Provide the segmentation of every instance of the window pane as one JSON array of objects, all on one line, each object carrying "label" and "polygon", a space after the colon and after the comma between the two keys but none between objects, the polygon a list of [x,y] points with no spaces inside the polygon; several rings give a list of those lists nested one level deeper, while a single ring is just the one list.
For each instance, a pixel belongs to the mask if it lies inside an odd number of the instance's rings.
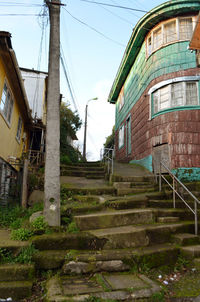
[{"label": "window pane", "polygon": [[154,107],[152,108],[154,108],[153,112],[156,113],[159,111],[159,92],[157,91],[153,93],[153,101]]},{"label": "window pane", "polygon": [[172,21],[174,22],[166,23],[168,24],[164,25],[164,43],[169,43],[169,42],[177,40],[176,27],[176,21]]},{"label": "window pane", "polygon": [[160,110],[162,110],[170,107],[169,91],[169,86],[166,86],[160,89]]},{"label": "window pane", "polygon": [[183,19],[179,19],[179,34],[180,40],[190,40],[192,36],[193,30],[192,22],[192,18],[181,18]]},{"label": "window pane", "polygon": [[180,83],[176,83],[171,85],[171,106],[174,107],[179,106],[183,106],[184,104],[184,97],[183,93],[184,93],[183,83],[181,81]]},{"label": "window pane", "polygon": [[152,44],[151,37],[149,37],[148,40],[148,55],[151,55],[152,51]]},{"label": "window pane", "polygon": [[153,32],[153,48],[155,49],[161,46],[162,44],[162,29],[160,28],[156,30]]},{"label": "window pane", "polygon": [[197,84],[194,82],[187,82],[186,85],[186,105],[198,105],[198,101]]},{"label": "window pane", "polygon": [[17,135],[16,136],[18,140],[20,140],[22,127],[22,120],[20,116],[18,122]]},{"label": "window pane", "polygon": [[7,119],[10,124],[12,112],[13,106],[13,101],[10,97],[9,107],[8,108],[8,112]]},{"label": "window pane", "polygon": [[124,144],[124,126],[122,126],[119,131],[119,148],[123,146]]}]

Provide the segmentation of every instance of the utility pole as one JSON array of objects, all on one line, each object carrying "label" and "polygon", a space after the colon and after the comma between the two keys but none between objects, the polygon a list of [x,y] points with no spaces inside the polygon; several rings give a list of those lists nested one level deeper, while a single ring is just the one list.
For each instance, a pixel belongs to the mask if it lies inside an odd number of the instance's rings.
[{"label": "utility pole", "polygon": [[44,190],[45,194],[44,213],[45,218],[50,226],[60,226],[60,4],[61,6],[60,0],[54,0],[48,1],[46,0],[46,4],[48,5],[50,18],[50,33],[49,56],[48,76],[47,97],[47,114],[46,137],[46,147],[45,170]]},{"label": "utility pole", "polygon": [[86,140],[87,126],[87,118],[88,104],[87,104],[85,108],[85,122],[84,127],[85,125],[84,130],[84,136],[83,151],[83,160],[86,161]]},{"label": "utility pole", "polygon": [[83,160],[86,161],[87,161],[86,156],[86,144],[87,128],[87,124],[88,108],[88,103],[93,100],[97,100],[98,99],[96,96],[95,98],[89,99],[87,102],[85,109],[85,120],[84,135],[83,150]]}]

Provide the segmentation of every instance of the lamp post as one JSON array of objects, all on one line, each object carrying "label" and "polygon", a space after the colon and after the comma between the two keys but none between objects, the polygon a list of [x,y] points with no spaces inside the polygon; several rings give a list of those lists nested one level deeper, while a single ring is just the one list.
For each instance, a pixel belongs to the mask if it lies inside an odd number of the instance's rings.
[{"label": "lamp post", "polygon": [[83,150],[83,160],[86,161],[86,142],[87,126],[87,117],[88,107],[88,103],[93,100],[97,100],[98,99],[96,96],[95,98],[89,99],[87,102],[85,109],[85,120],[84,135]]}]

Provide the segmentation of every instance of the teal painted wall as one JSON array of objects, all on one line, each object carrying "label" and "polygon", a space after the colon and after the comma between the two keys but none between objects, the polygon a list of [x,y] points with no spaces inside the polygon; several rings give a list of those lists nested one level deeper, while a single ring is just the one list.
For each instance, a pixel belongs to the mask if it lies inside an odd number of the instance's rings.
[{"label": "teal painted wall", "polygon": [[138,160],[131,160],[130,163],[134,164],[138,164],[144,167],[150,171],[151,172],[153,172],[152,165],[152,155],[150,155],[142,159]]},{"label": "teal painted wall", "polygon": [[146,57],[145,41],[143,44],[133,66],[132,67],[124,85],[124,105],[119,113],[118,108],[118,103],[116,109],[116,124],[115,126],[117,130],[133,106],[139,99],[145,90],[152,80],[160,76],[170,73],[196,67],[196,59],[195,52],[191,53],[187,48],[190,42],[186,41],[187,42],[180,42],[169,45],[162,48],[153,53],[147,60]]},{"label": "teal painted wall", "polygon": [[191,168],[182,168],[174,169],[173,168],[172,173],[175,175],[182,181],[200,181],[200,168],[193,167]]}]

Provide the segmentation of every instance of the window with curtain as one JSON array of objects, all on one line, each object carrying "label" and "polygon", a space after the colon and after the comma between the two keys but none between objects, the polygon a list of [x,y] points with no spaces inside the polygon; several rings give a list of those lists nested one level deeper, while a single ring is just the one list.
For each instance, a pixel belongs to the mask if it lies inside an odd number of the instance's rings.
[{"label": "window with curtain", "polygon": [[186,41],[191,39],[193,32],[193,21],[195,21],[195,17],[178,17],[169,21],[169,20],[162,23],[162,25],[159,25],[152,30],[148,35],[146,41],[146,51],[147,57],[149,56],[160,47],[167,45],[176,41]]},{"label": "window with curtain", "polygon": [[0,110],[5,119],[8,123],[9,125],[11,122],[11,118],[12,114],[13,106],[14,103],[10,92],[8,87],[6,83],[5,82],[3,89],[2,95],[1,97]]},{"label": "window with curtain", "polygon": [[122,125],[119,130],[119,148],[121,148],[124,144],[124,125]]},{"label": "window with curtain", "polygon": [[153,98],[153,111],[152,109],[153,114],[157,113],[160,111],[166,110],[172,108],[183,106],[194,106],[199,105],[198,86],[198,82],[188,81],[186,82],[178,82],[167,85],[158,89],[152,94]]}]

